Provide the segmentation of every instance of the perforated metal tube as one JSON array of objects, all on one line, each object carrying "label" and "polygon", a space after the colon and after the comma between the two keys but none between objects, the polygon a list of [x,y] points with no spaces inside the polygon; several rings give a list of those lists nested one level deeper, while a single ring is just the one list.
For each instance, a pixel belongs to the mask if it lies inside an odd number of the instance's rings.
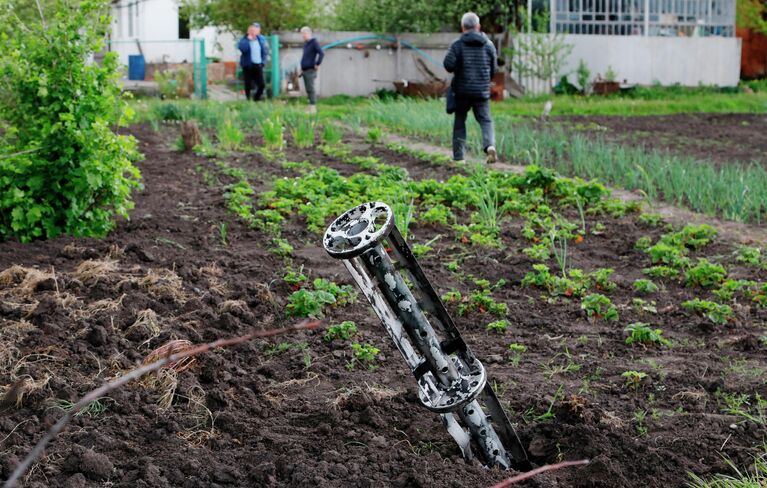
[{"label": "perforated metal tube", "polygon": [[486,465],[526,469],[528,465],[526,454],[496,396],[488,382],[485,369],[462,339],[453,321],[414,257],[409,247],[394,224],[394,216],[389,206],[381,202],[372,202],[357,206],[337,218],[328,228],[324,236],[324,247],[331,256],[342,261],[368,300],[416,378],[419,388],[419,398],[426,408],[441,415],[444,424],[468,461],[474,457],[472,446],[477,449]]}]

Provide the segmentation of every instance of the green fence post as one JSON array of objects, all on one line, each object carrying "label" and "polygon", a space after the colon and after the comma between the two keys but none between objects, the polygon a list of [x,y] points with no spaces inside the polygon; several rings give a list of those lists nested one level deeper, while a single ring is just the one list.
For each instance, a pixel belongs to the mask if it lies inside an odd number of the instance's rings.
[{"label": "green fence post", "polygon": [[207,60],[205,52],[205,40],[200,38],[200,65],[201,73],[200,71],[201,89],[201,98],[207,99]]},{"label": "green fence post", "polygon": [[275,98],[279,96],[280,92],[281,75],[280,71],[279,52],[280,45],[279,40],[279,36],[275,35],[270,35],[271,55],[271,77],[272,97]]}]

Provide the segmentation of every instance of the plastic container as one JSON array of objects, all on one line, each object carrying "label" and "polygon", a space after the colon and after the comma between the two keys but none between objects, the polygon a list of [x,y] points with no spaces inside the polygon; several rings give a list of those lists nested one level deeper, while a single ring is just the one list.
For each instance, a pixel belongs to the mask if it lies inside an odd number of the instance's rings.
[{"label": "plastic container", "polygon": [[145,59],[143,55],[128,55],[128,80],[145,80]]}]

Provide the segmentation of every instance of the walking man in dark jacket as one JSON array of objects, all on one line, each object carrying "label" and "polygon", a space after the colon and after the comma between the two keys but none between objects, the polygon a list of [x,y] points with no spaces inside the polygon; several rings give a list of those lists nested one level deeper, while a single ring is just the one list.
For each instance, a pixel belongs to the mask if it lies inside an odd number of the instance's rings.
[{"label": "walking man in dark jacket", "polygon": [[301,62],[301,71],[309,101],[309,113],[316,113],[316,99],[315,82],[318,71],[324,57],[324,53],[317,39],[312,36],[312,30],[306,26],[300,29],[302,36],[305,42]]},{"label": "walking man in dark jacket", "polygon": [[[264,72],[263,74],[264,65],[269,61],[270,51],[266,38],[261,33],[261,27],[259,23],[254,23],[248,27],[247,34],[238,42],[238,48],[241,52],[240,64],[243,72],[246,97],[255,101],[261,100],[265,87]],[[255,84],[255,94],[253,92]]]},{"label": "walking man in dark jacket", "polygon": [[479,17],[474,13],[470,12],[463,15],[461,21],[462,35],[450,45],[443,64],[447,71],[454,74],[451,86],[455,96],[455,115],[453,133],[453,158],[457,161],[463,161],[466,138],[466,120],[469,110],[473,111],[475,118],[480,125],[482,133],[482,145],[487,157],[487,163],[494,163],[497,159],[493,123],[490,114],[490,85],[497,68],[497,57],[495,46],[480,30]]}]

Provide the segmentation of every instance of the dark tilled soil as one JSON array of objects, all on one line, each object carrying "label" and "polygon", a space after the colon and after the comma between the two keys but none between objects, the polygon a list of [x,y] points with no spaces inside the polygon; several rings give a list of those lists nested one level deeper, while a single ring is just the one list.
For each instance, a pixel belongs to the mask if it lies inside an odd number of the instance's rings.
[{"label": "dark tilled soil", "polygon": [[609,141],[635,146],[667,150],[673,153],[721,163],[738,163],[747,164],[755,161],[767,165],[767,114],[678,114],[661,116],[591,116],[557,117],[551,120],[567,130],[574,130],[598,137],[602,137]]},{"label": "dark tilled soil", "polygon": [[[766,313],[743,304],[737,305],[738,323],[717,327],[680,309],[681,300],[709,294],[670,283],[654,297],[657,315],[632,307],[632,282],[649,262],[633,247],[639,236],[661,234],[628,218],[601,218],[608,232],[589,236],[572,251],[572,265],[590,271],[603,266],[613,267],[617,290],[609,294],[621,311],[620,323],[586,321],[577,301],[546,302],[536,290],[519,286],[532,264],[520,251],[529,244],[520,237],[521,221],[513,218],[504,234],[505,250],[474,249],[453,241],[450,228],[413,226],[416,243],[443,235],[420,263],[440,293],[456,288],[467,294],[475,288],[468,276],[509,281],[493,295],[508,304],[511,327],[504,335],[489,334],[484,326],[497,318],[476,311],[456,320],[467,342],[483,361],[535,465],[590,457],[590,466],[543,475],[523,487],[683,487],[690,471],[702,475],[728,470],[723,455],[744,466],[766,436],[765,427],[722,412],[716,390],[767,396],[765,348],[757,339],[765,333]],[[331,310],[326,323],[354,320],[361,329],[356,341],[381,348],[376,370],[345,367],[351,358],[348,342],[325,343],[319,330],[204,354],[191,368],[179,373],[172,407],[163,409],[159,403],[168,389],[146,378],[102,399],[107,411],[94,417],[80,416],[52,443],[24,481],[28,487],[303,486],[429,486],[488,487],[508,474],[466,462],[436,416],[419,405],[414,380],[367,303]],[[49,273],[30,287],[16,280],[0,286],[0,387],[37,382],[18,407],[12,402],[0,406],[0,476],[4,478],[61,414],[53,399],[73,401],[97,385],[134,367],[153,349],[175,338],[201,342],[294,322],[281,312],[292,289],[282,281],[284,262],[270,253],[270,238],[243,225],[224,208],[222,181],[203,183],[202,170],[215,168],[212,160],[171,151],[176,128],[163,128],[159,134],[141,125],[130,130],[141,142],[145,190],[137,194],[133,215],[104,240],[65,238],[23,245],[11,242],[0,243],[0,270],[17,264]],[[297,216],[283,231],[295,248],[292,265],[309,275],[351,284],[347,271],[320,248],[319,236],[307,232]],[[638,320],[658,325],[674,343],[673,349],[630,347],[623,344],[623,326]],[[271,177],[293,173],[257,154],[237,154],[225,160],[250,172],[258,189],[266,188]],[[446,178],[448,171],[378,147],[373,152],[390,164],[404,164],[413,175]],[[717,243],[705,250],[725,262],[737,278],[766,279],[765,273],[735,265],[728,243]],[[312,150],[288,151],[287,160],[329,165],[349,173],[355,169]],[[76,270],[85,260],[117,261],[93,277]],[[621,374],[629,369],[648,373],[639,390],[626,388]],[[159,334],[134,323],[147,308],[156,312]],[[517,367],[511,363],[507,345],[513,341],[528,346]],[[443,263],[460,258],[463,278],[446,270]],[[227,246],[221,240],[220,224],[226,223]]]}]

